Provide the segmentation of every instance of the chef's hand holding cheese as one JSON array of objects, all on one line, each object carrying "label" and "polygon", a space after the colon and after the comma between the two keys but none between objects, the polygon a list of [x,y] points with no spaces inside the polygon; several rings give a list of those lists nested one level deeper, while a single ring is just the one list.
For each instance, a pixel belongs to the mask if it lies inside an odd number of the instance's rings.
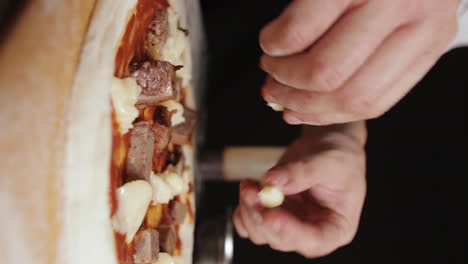
[{"label": "chef's hand holding cheese", "polygon": [[258,245],[269,244],[272,248],[283,251],[295,251],[307,257],[316,257],[325,255],[351,241],[356,232],[365,195],[365,159],[364,146],[366,138],[366,130],[363,122],[325,127],[310,127],[304,128],[304,134],[291,145],[275,167],[266,173],[261,184],[251,181],[242,181],[240,187],[239,205],[234,213],[233,220],[240,237],[248,238]]}]

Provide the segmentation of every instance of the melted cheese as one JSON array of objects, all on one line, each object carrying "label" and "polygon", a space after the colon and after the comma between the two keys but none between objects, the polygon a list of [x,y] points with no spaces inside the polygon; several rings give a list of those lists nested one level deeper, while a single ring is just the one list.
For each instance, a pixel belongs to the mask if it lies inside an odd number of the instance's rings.
[{"label": "melted cheese", "polygon": [[156,174],[152,173],[150,181],[153,189],[153,194],[152,196],[153,204],[164,203],[169,203],[175,196],[187,193],[189,189],[189,182],[186,178],[187,176],[183,175],[179,175],[175,172],[170,170],[166,170],[165,172],[160,174]]},{"label": "melted cheese", "polygon": [[279,112],[284,111],[285,107],[284,109],[284,106],[274,103],[267,102],[269,103],[266,104],[274,110],[274,111],[278,111]]},{"label": "melted cheese", "polygon": [[175,260],[170,254],[161,252],[162,253],[159,253],[158,261],[153,264],[178,264]]},{"label": "melted cheese", "polygon": [[271,208],[277,207],[281,205],[283,203],[284,199],[284,195],[281,191],[281,190],[276,187],[272,186],[266,186],[262,188],[262,189],[259,193],[259,198],[261,203],[264,207]]},{"label": "melted cheese", "polygon": [[147,210],[152,198],[152,189],[150,184],[142,180],[137,180],[125,184],[117,189],[118,209],[112,220],[113,224],[115,230],[122,234],[126,234],[126,242],[128,243],[132,241],[134,236],[142,223]]},{"label": "melted cheese", "polygon": [[179,28],[180,16],[173,7],[168,7],[168,22],[169,26],[168,33],[168,37],[163,47],[162,52],[162,59],[169,62],[174,65],[183,65],[184,67],[176,72],[176,76],[182,79],[182,83],[183,87],[187,87],[189,83],[192,78],[191,73],[191,68],[190,63],[187,58],[189,52],[189,44],[188,37]]},{"label": "melted cheese", "polygon": [[135,80],[131,78],[119,79],[114,77],[112,81],[111,88],[111,96],[116,116],[117,121],[119,125],[120,132],[124,134],[133,127],[132,122],[137,118],[139,113],[135,106],[139,96],[141,89],[138,85]]},{"label": "melted cheese", "polygon": [[167,171],[167,172],[161,175],[162,179],[168,184],[174,196],[176,196],[187,192],[188,191],[188,187],[186,183],[182,177],[176,173],[171,171]]},{"label": "melted cheese", "polygon": [[185,119],[183,115],[184,113],[184,108],[182,104],[174,100],[169,100],[162,103],[161,104],[161,105],[166,107],[169,112],[174,112],[171,118],[171,125],[174,126],[175,126],[184,122],[185,122]]},{"label": "melted cheese", "polygon": [[169,185],[159,176],[158,176],[153,173],[152,174],[150,179],[153,190],[153,194],[152,201],[153,199],[153,204],[164,203],[169,203],[169,202],[174,196]]}]

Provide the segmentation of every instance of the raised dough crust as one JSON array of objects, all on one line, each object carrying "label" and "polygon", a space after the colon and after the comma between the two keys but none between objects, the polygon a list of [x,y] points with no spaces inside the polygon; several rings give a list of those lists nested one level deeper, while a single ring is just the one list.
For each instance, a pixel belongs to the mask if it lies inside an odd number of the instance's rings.
[{"label": "raised dough crust", "polygon": [[0,135],[0,263],[22,264],[27,263],[47,264],[64,263],[57,261],[59,234],[62,227],[63,189],[61,188],[63,171],[63,159],[66,128],[64,124],[70,91],[77,65],[81,47],[95,0],[37,0],[33,1],[20,1],[28,4],[16,15],[14,26],[4,33],[0,47],[0,120],[2,124]]},{"label": "raised dough crust", "polygon": [[111,145],[112,136],[111,125],[110,87],[114,72],[115,54],[129,17],[136,4],[137,0],[126,0],[120,1],[107,0],[98,1],[86,39],[72,91],[72,98],[69,110],[65,169],[64,178],[64,187],[66,195],[64,214],[64,228],[61,234],[61,256],[62,263],[76,264],[87,263],[112,264],[117,263],[115,243],[111,224],[109,192]]}]

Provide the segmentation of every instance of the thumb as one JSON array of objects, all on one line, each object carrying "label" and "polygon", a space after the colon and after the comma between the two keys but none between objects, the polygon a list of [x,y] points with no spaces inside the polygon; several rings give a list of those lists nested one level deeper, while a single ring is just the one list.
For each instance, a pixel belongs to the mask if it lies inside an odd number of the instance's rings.
[{"label": "thumb", "polygon": [[313,1],[307,0],[295,0],[290,4],[282,14],[263,29],[260,34],[260,44],[265,53],[271,56],[282,56],[291,55],[303,51],[319,38],[324,33],[331,27],[342,12],[347,9],[351,2],[350,0],[331,1],[327,0],[317,0]]}]

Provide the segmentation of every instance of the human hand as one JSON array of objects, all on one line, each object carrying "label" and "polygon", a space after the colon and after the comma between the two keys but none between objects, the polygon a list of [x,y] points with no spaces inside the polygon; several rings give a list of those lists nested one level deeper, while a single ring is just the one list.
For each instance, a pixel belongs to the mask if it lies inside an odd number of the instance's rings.
[{"label": "human hand", "polygon": [[294,0],[281,15],[262,30],[260,36],[260,44],[266,55],[261,56],[260,67],[270,75],[263,87],[262,94],[266,101],[284,106],[286,110],[283,115],[284,120],[290,124],[324,125],[376,118],[384,113],[400,100],[427,72],[444,52],[457,33],[457,7],[460,0]]},{"label": "human hand", "polygon": [[284,203],[279,207],[271,209],[265,208],[260,205],[258,194],[260,187],[252,181],[243,181],[240,186],[240,202],[233,216],[235,226],[240,236],[248,238],[257,245],[268,244],[273,248],[282,251],[295,251],[307,257],[318,257],[329,253],[337,248],[350,242],[356,233],[365,196],[365,161],[364,144],[366,136],[364,121],[358,123],[325,127],[311,127],[304,129],[304,134],[290,146],[276,167],[271,170],[265,175],[264,183],[279,187],[286,196]]}]

